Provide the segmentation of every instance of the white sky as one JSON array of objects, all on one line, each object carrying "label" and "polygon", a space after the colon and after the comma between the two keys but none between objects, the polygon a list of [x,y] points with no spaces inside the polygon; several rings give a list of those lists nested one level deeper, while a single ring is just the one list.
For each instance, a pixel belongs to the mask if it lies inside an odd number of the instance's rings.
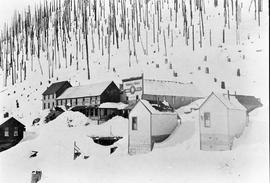
[{"label": "white sky", "polygon": [[9,22],[10,25],[10,22],[15,10],[17,10],[21,11],[27,8],[29,4],[30,6],[31,4],[31,8],[35,3],[37,4],[41,1],[39,0],[0,0],[0,30],[3,27],[5,22]]}]

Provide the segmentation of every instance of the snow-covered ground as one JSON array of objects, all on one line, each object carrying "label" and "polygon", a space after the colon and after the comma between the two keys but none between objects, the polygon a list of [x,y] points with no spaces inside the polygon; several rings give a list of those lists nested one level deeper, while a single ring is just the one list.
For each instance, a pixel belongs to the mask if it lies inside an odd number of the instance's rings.
[{"label": "snow-covered ground", "polygon": [[[267,120],[268,108],[263,107],[252,112],[250,125],[245,129],[244,133],[240,138],[236,140],[232,151],[215,152],[203,151],[199,151],[199,136],[197,116],[198,116],[197,110],[187,115],[186,120],[182,121],[182,125],[179,125],[170,137],[160,144],[155,144],[153,151],[147,154],[132,156],[127,155],[127,119],[118,116],[112,119],[108,122],[98,126],[92,124],[86,125],[82,122],[83,116],[74,112],[65,112],[51,122],[32,128],[24,140],[14,147],[0,154],[1,165],[0,178],[0,182],[29,182],[31,177],[31,171],[36,170],[42,170],[42,180],[39,182],[90,182],[163,182],[167,181],[174,182],[236,182],[268,182],[268,140],[267,140],[269,124]],[[90,137],[88,137],[94,135],[99,135],[104,136],[117,135],[125,137],[112,145],[118,147],[114,153],[110,155],[110,146],[102,146],[94,143]],[[83,154],[73,161],[73,146],[74,140],[82,153]],[[38,151],[37,157],[29,158],[31,151]],[[71,119],[73,127],[67,127]],[[83,156],[90,156],[85,160]],[[83,122],[88,122],[86,118]]]}]

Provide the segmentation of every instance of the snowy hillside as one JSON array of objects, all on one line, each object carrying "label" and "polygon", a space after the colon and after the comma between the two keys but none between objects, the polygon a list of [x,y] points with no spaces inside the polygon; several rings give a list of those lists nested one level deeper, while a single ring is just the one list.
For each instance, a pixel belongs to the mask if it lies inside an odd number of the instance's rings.
[{"label": "snowy hillside", "polygon": [[[255,95],[264,101],[268,101],[264,80],[260,78],[266,78],[268,71],[267,53],[268,47],[268,2],[263,2],[263,10],[260,14],[260,26],[258,26],[258,19],[254,15],[254,5],[244,1],[238,1],[238,9],[235,9],[235,4],[228,1],[226,12],[221,1],[216,5],[211,1],[206,1],[199,5],[195,3],[190,5],[187,1],[174,1],[179,5],[169,1],[149,1],[147,5],[137,1],[112,1],[114,6],[107,1],[98,1],[94,0],[87,3],[80,1],[66,1],[59,6],[60,1],[56,0],[41,4],[27,8],[23,12],[15,14],[11,28],[15,34],[11,33],[7,26],[3,28],[1,39],[1,86],[0,95],[1,99],[0,110],[2,115],[4,112],[19,113],[15,106],[17,100],[21,105],[19,110],[25,115],[37,115],[41,108],[41,93],[54,81],[69,80],[72,85],[76,85],[111,79],[119,83],[128,76],[139,76],[143,71],[146,78],[168,80],[175,80],[183,82],[193,82],[206,97],[212,91],[218,91],[245,94]],[[89,17],[88,22],[84,22],[85,15],[83,11],[87,6],[86,12]],[[224,12],[230,16],[230,22],[223,16]],[[27,24],[23,26],[19,14]],[[225,82],[225,89],[221,89],[221,82]],[[89,66],[87,66],[86,53],[90,54],[88,58]],[[113,24],[107,17],[116,19]],[[88,24],[88,33],[83,27]],[[192,27],[194,27],[194,40],[192,36]],[[131,17],[138,12],[141,16]],[[87,40],[89,45],[87,50],[85,49]],[[240,78],[236,73],[240,68]],[[93,12],[97,13],[97,22]],[[200,36],[203,26],[204,34]],[[88,79],[88,72],[89,67],[90,81]],[[235,18],[237,12],[241,16]],[[89,38],[84,39],[87,33]],[[204,9],[201,13],[200,6]],[[186,21],[189,26],[184,26]],[[117,38],[114,31],[118,32]],[[192,19],[190,7],[193,13]],[[209,74],[205,73],[208,68]]]}]

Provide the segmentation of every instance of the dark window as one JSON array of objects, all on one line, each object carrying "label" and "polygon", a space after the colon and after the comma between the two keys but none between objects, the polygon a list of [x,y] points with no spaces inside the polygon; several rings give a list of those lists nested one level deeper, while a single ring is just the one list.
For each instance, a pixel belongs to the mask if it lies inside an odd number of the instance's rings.
[{"label": "dark window", "polygon": [[46,96],[44,94],[43,99],[46,100]]},{"label": "dark window", "polygon": [[128,101],[129,97],[128,99],[128,95],[126,98],[126,101]]},{"label": "dark window", "polygon": [[48,99],[50,99],[50,95],[48,95]]},{"label": "dark window", "polygon": [[50,103],[48,103],[48,108],[50,108]]},{"label": "dark window", "polygon": [[44,107],[45,110],[46,108],[46,104],[45,102],[43,107]]},{"label": "dark window", "polygon": [[75,100],[75,105],[77,105],[78,104],[77,97]]},{"label": "dark window", "polygon": [[104,114],[106,117],[107,113],[107,109],[104,109]]},{"label": "dark window", "polygon": [[95,116],[98,116],[98,108],[95,108]]},{"label": "dark window", "polygon": [[211,126],[210,116],[210,112],[205,112],[204,115],[204,127],[210,128]]},{"label": "dark window", "polygon": [[136,96],[136,100],[139,100],[139,96],[137,94]]},{"label": "dark window", "polygon": [[132,130],[137,130],[137,117],[132,117]]},{"label": "dark window", "polygon": [[93,109],[90,109],[90,116],[93,116]]},{"label": "dark window", "polygon": [[7,127],[5,127],[4,136],[7,137],[9,136],[9,128]]},{"label": "dark window", "polygon": [[14,136],[18,136],[18,127],[14,127]]}]

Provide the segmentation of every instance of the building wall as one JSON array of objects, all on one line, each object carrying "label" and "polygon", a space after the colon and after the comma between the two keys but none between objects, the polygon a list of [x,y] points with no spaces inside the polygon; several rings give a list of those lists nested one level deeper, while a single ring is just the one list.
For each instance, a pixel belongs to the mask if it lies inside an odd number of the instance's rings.
[{"label": "building wall", "polygon": [[230,110],[229,113],[229,133],[231,137],[240,137],[244,130],[246,124],[247,116],[246,118],[246,113],[245,111],[237,110]]},{"label": "building wall", "polygon": [[[149,111],[145,108],[141,102],[139,102],[133,109],[130,113],[129,118],[129,139],[128,151],[130,155],[136,154],[150,152],[152,147],[151,138],[151,116]],[[137,130],[132,130],[132,117],[137,117]]]},{"label": "building wall", "polygon": [[100,105],[101,103],[110,102],[120,102],[120,90],[114,83],[113,81],[105,90],[101,95],[100,98]]},{"label": "building wall", "polygon": [[[0,127],[0,141],[8,139],[15,139],[19,140],[22,139],[24,134],[25,128],[24,126],[13,119],[12,118],[7,121],[8,122],[3,123]],[[10,136],[5,136],[5,128],[8,127],[9,135]],[[14,136],[15,127],[18,127],[18,135],[16,136]]]},{"label": "building wall", "polygon": [[177,114],[153,114],[152,117],[152,138],[154,142],[158,142],[162,141],[169,136],[172,132],[177,126]]},{"label": "building wall", "polygon": [[216,134],[212,133],[214,134],[201,134],[200,137],[200,143],[201,141],[200,148],[201,150],[210,151],[223,151],[230,150],[232,147],[233,138],[229,137],[228,135],[220,134]]},{"label": "building wall", "polygon": [[[208,99],[201,107],[199,112],[200,116],[199,115],[200,131],[200,146],[201,150],[228,150],[230,149],[232,144],[232,140],[229,135],[229,131],[228,120],[227,115],[228,117],[228,110],[226,106],[214,95],[211,95]],[[206,112],[210,112],[210,127],[205,127],[204,122],[204,113]]]},{"label": "building wall", "polygon": [[72,108],[74,106],[79,106],[83,105],[87,106],[92,105],[99,105],[101,104],[100,97],[101,96],[92,96],[90,97],[82,97],[78,98],[64,99],[57,99],[57,105],[65,105],[70,104]]},{"label": "building wall", "polygon": [[[44,95],[42,100],[43,102],[43,107],[42,105],[43,109],[47,109],[49,108],[52,109],[54,105],[55,107],[56,105],[56,94],[51,94],[49,95],[45,95],[45,99],[44,100]],[[48,103],[50,105],[48,108]],[[45,108],[44,106],[45,103]]]}]

